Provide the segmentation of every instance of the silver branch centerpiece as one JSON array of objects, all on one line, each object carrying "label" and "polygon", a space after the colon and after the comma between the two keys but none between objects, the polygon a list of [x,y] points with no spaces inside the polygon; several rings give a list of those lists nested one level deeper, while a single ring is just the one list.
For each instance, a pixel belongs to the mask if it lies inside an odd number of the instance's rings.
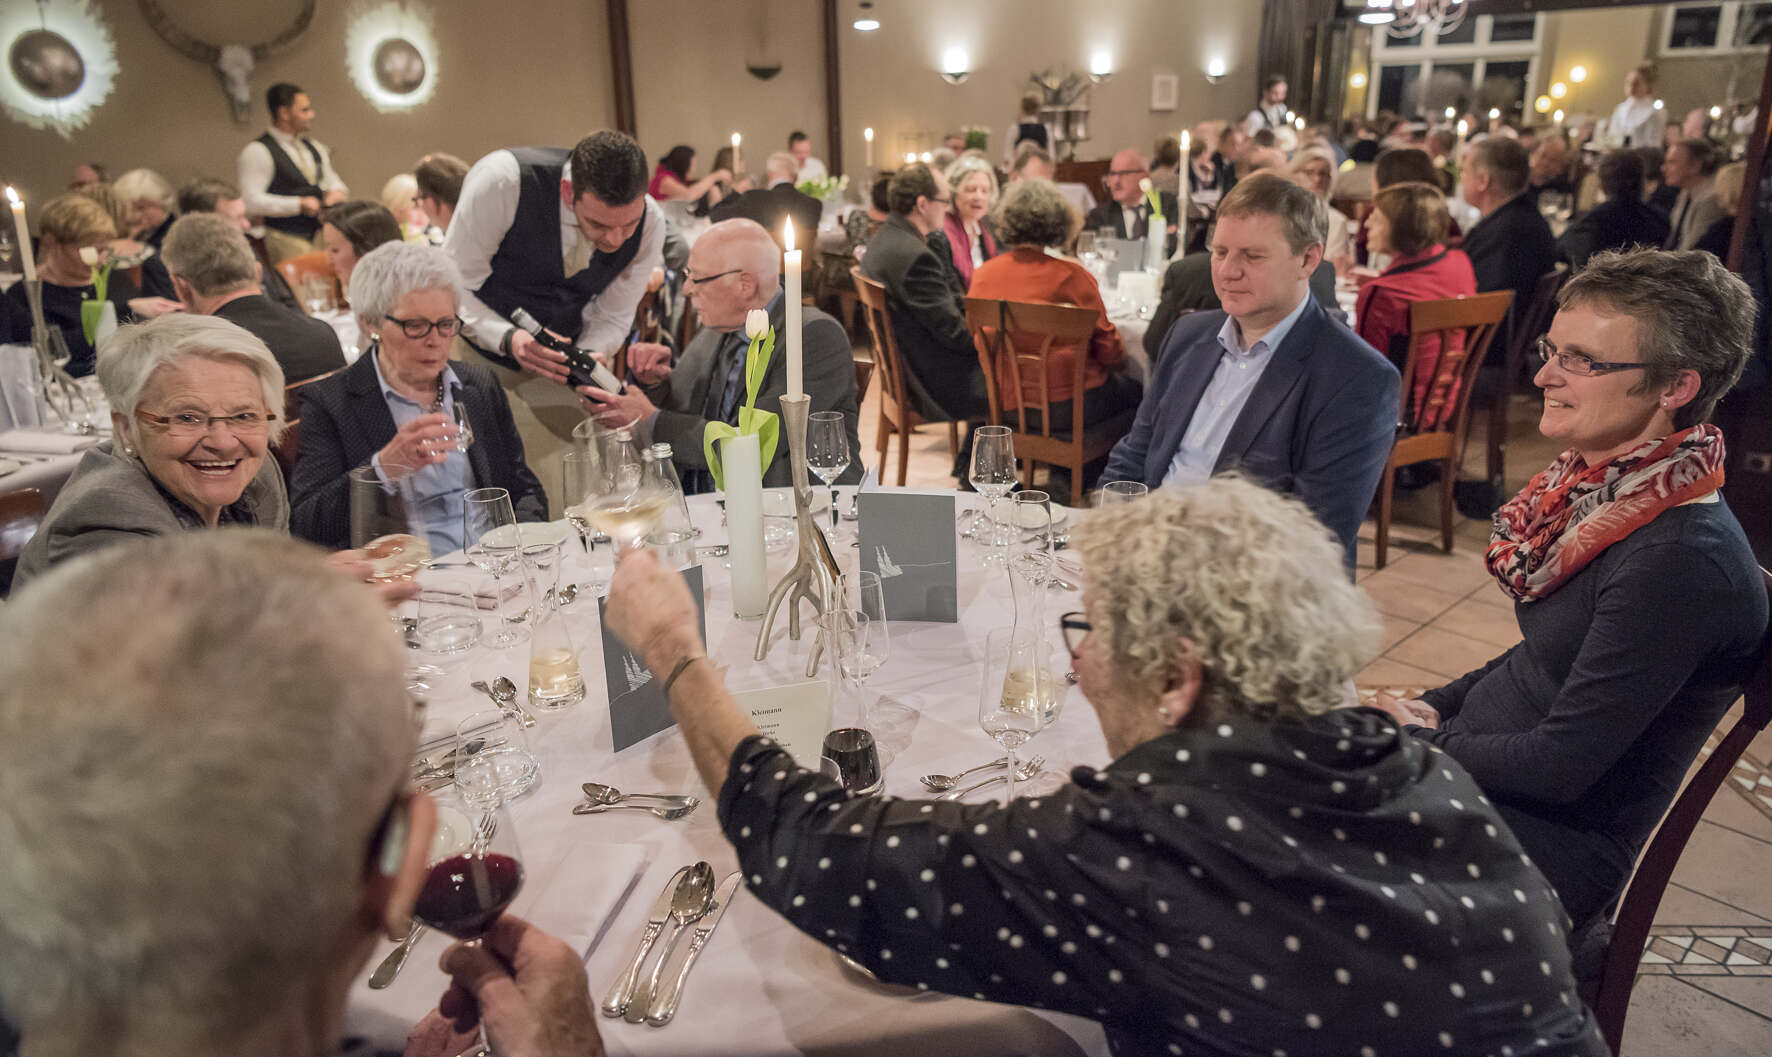
[{"label": "silver branch centerpiece", "polygon": [[[782,420],[789,446],[798,540],[798,559],[771,593],[759,633],[754,657],[762,662],[769,652],[774,621],[784,601],[787,605],[789,638],[798,642],[801,627],[800,604],[802,600],[811,602],[815,615],[822,615],[838,596],[839,568],[826,538],[813,517],[810,508],[811,493],[806,460],[806,447],[810,397],[803,394],[783,396],[780,401]],[[821,638],[809,653],[806,676],[816,676],[825,645]]]}]

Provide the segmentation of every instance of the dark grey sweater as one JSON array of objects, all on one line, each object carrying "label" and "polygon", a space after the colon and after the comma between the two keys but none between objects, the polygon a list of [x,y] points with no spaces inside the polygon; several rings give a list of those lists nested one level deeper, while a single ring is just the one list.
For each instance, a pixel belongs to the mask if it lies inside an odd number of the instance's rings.
[{"label": "dark grey sweater", "polygon": [[1578,927],[1606,908],[1622,888],[1637,855],[1673,798],[1705,739],[1741,692],[1768,621],[1767,593],[1749,544],[1729,508],[1720,501],[1675,507],[1605,551],[1549,596],[1514,608],[1524,640],[1478,670],[1423,696],[1441,715],[1441,729],[1412,731],[1444,749],[1470,771],[1556,889]]}]

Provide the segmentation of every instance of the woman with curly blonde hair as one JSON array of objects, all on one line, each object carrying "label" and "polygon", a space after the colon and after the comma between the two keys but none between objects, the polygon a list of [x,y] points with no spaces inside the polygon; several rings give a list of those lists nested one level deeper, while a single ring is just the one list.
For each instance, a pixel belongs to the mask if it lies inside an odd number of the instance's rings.
[{"label": "woman with curly blonde hair", "polygon": [[670,705],[704,781],[719,793],[719,818],[755,897],[889,983],[1076,1014],[1101,1021],[1114,1054],[1422,1053],[1507,1051],[1587,1057],[1606,1050],[1574,988],[1562,915],[1546,883],[1467,774],[1374,709],[1340,709],[1345,685],[1375,648],[1378,625],[1369,601],[1343,576],[1340,546],[1302,504],[1235,477],[1218,477],[1087,515],[1073,532],[1086,570],[1083,610],[1062,623],[1082,692],[1097,713],[1113,762],[1075,770],[1058,792],[997,805],[853,796],[761,735],[733,702],[700,645],[695,604],[681,577],[643,550],[623,559],[610,594],[610,625],[668,680]]}]

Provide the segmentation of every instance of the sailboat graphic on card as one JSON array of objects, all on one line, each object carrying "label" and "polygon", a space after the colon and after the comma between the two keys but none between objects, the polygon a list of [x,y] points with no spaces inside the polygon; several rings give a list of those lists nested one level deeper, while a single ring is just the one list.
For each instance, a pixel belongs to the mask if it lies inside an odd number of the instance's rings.
[{"label": "sailboat graphic on card", "polygon": [[883,578],[890,578],[903,575],[904,570],[893,562],[886,548],[882,546],[875,548],[877,569],[879,576]]},{"label": "sailboat graphic on card", "polygon": [[629,687],[629,692],[636,690],[653,680],[654,676],[652,672],[646,668],[631,654],[623,656],[623,671]]}]

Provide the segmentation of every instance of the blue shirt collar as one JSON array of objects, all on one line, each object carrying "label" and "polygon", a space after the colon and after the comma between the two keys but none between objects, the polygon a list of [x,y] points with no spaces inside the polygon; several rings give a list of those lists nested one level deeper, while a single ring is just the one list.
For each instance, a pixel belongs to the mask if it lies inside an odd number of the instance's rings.
[{"label": "blue shirt collar", "polygon": [[1265,356],[1276,350],[1301,317],[1313,296],[1307,288],[1302,299],[1294,309],[1246,351],[1241,348],[1239,327],[1234,317],[1228,316],[1217,335],[1217,339],[1222,348],[1231,355],[1246,358]]},{"label": "blue shirt collar", "polygon": [[[387,381],[380,367],[379,358],[380,346],[378,342],[368,354],[372,362],[376,375],[379,388],[385,400],[390,399],[397,399],[409,404],[415,404],[412,400],[396,391]],[[460,384],[459,378],[453,370],[452,366],[446,364],[444,369],[445,385],[445,407],[452,400],[454,391]]]}]

